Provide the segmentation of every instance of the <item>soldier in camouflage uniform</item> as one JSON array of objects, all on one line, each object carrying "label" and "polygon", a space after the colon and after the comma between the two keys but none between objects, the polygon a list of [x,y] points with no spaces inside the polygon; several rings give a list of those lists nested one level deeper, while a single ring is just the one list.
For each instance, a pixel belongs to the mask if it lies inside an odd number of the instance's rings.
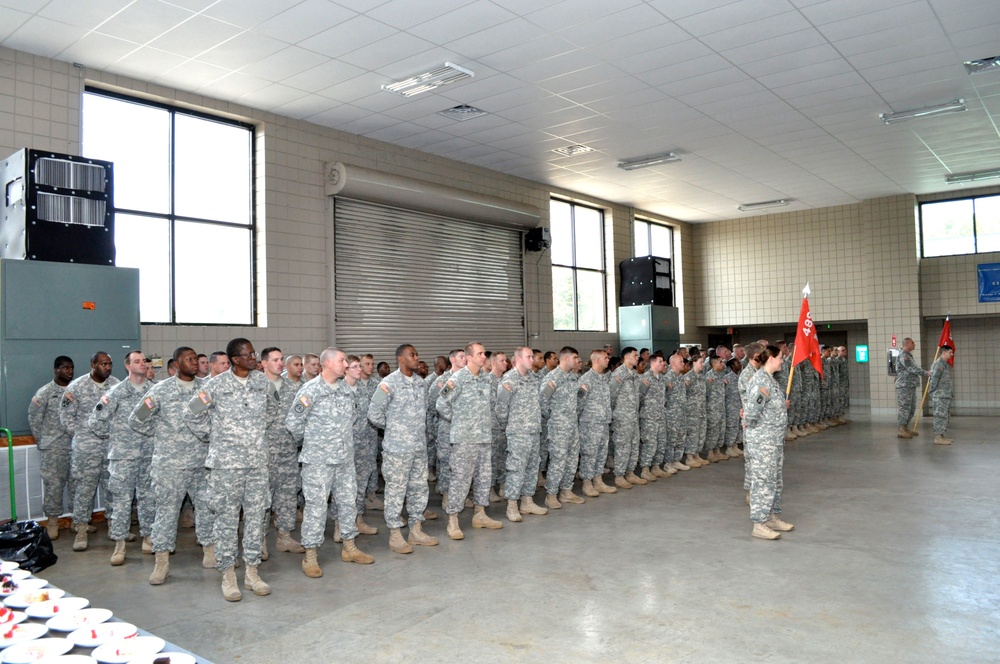
[{"label": "soldier in camouflage uniform", "polygon": [[665,418],[666,384],[664,377],[666,362],[661,353],[658,351],[649,356],[648,369],[641,375],[638,382],[639,408],[640,449],[638,465],[642,469],[638,476],[650,483],[661,477],[670,476],[654,464],[654,459],[658,453],[663,454],[667,439]]},{"label": "soldier in camouflage uniform", "polygon": [[679,352],[675,352],[668,359],[668,369],[665,375],[666,390],[665,397],[665,419],[669,451],[664,464],[664,470],[669,473],[671,469],[675,472],[691,469],[682,460],[686,435],[686,406],[687,402],[686,385],[684,378],[684,358]]},{"label": "soldier in camouflage uniform", "polygon": [[280,552],[303,553],[305,548],[290,535],[297,522],[298,493],[301,487],[301,476],[298,461],[298,446],[285,426],[285,420],[299,388],[287,377],[283,377],[284,360],[281,350],[276,347],[267,347],[261,353],[261,365],[268,380],[265,439],[267,443],[269,480],[268,500],[269,510],[265,510],[265,518],[263,526],[262,559],[267,560],[266,536],[269,529],[269,514],[273,515],[278,534],[274,547]]},{"label": "soldier in camouflage uniform", "polygon": [[102,396],[120,381],[111,375],[112,361],[108,353],[98,352],[91,358],[91,372],[74,380],[65,389],[59,413],[60,422],[72,437],[71,474],[74,482],[73,523],[76,534],[73,546],[73,551],[85,551],[88,545],[88,527],[92,514],[95,495],[100,483],[106,502],[105,517],[110,520],[113,515],[112,497],[108,490],[108,477],[107,440],[97,437],[89,427],[88,418]]},{"label": "soldier in camouflage uniform", "polygon": [[[59,533],[58,519],[63,513],[63,496],[67,486],[71,502],[73,493],[70,470],[72,437],[59,420],[60,407],[66,388],[73,379],[74,365],[72,359],[66,356],[58,356],[54,363],[54,379],[42,387],[34,394],[28,409],[29,426],[39,452],[39,470],[43,485],[43,512],[48,519],[47,530],[51,540],[58,539]],[[72,502],[68,508],[72,511]]]},{"label": "soldier in camouflage uniform", "polygon": [[[371,535],[377,533],[377,529],[365,523],[362,519],[365,509],[380,511],[384,509],[384,503],[377,495],[379,477],[378,462],[380,451],[380,442],[377,429],[369,422],[366,416],[371,399],[382,377],[378,374],[374,375],[375,365],[373,354],[367,353],[360,356],[361,372],[357,394],[358,406],[355,434],[355,461],[359,478],[365,474],[365,484],[359,480],[359,489],[365,497],[358,510],[359,522],[358,528],[361,534]],[[389,372],[388,365],[381,361],[378,366],[384,366],[386,376]]]},{"label": "soldier in camouflage uniform", "polygon": [[840,398],[839,407],[837,414],[841,424],[846,424],[850,421],[846,416],[848,410],[850,405],[850,386],[849,365],[846,347],[840,346],[838,349],[840,368]]},{"label": "soldier in camouflage uniform", "polygon": [[685,380],[687,399],[687,437],[685,443],[685,464],[693,468],[698,468],[709,464],[710,462],[702,459],[699,455],[704,446],[707,432],[707,423],[705,417],[707,386],[704,374],[704,355],[692,356],[692,370],[685,375]]},{"label": "soldier in camouflage uniform", "polygon": [[607,459],[612,415],[609,377],[607,372],[610,356],[602,348],[591,352],[590,357],[591,369],[582,375],[578,382],[578,416],[581,448],[579,471],[583,481],[582,491],[586,497],[596,497],[602,493],[616,493],[618,489],[603,482],[604,466]]},{"label": "soldier in camouflage uniform", "polygon": [[548,460],[545,485],[546,495],[545,505],[549,509],[560,509],[563,503],[582,504],[586,500],[573,493],[572,488],[578,464],[579,446],[579,434],[577,409],[578,377],[574,370],[579,358],[578,352],[572,347],[566,346],[559,351],[559,364],[541,379],[539,389],[541,416],[546,425]]},{"label": "soldier in camouflage uniform", "polygon": [[897,360],[897,375],[895,384],[898,412],[897,422],[898,426],[897,437],[907,439],[919,434],[908,429],[909,423],[913,417],[916,407],[916,390],[920,384],[921,376],[929,376],[929,371],[925,371],[917,365],[913,357],[912,353],[916,346],[912,338],[907,337],[903,341],[903,345]]},{"label": "soldier in camouflage uniform", "polygon": [[450,463],[450,458],[452,449],[451,438],[451,422],[440,417],[437,402],[441,392],[454,373],[465,367],[467,362],[465,351],[461,349],[454,349],[449,354],[450,368],[441,375],[428,389],[428,408],[438,413],[437,444],[437,492],[442,495],[442,506],[446,506],[452,475]]},{"label": "soldier in camouflage uniform", "polygon": [[347,371],[347,357],[340,349],[328,348],[320,356],[321,374],[300,389],[286,419],[286,426],[295,440],[303,442],[300,460],[305,507],[302,525],[302,544],[305,548],[305,558],[302,563],[303,572],[310,578],[320,578],[323,574],[317,559],[318,548],[323,544],[329,498],[332,491],[339,508],[339,530],[343,540],[342,561],[371,564],[375,559],[357,549],[354,541],[358,533],[356,525],[356,507],[358,488],[354,459],[353,431],[356,408],[354,395],[343,379]]},{"label": "soldier in camouflage uniform", "polygon": [[143,553],[153,553],[150,537],[155,516],[155,505],[150,484],[150,468],[153,452],[153,441],[150,436],[134,430],[128,425],[128,417],[152,385],[146,378],[147,364],[144,354],[139,350],[129,352],[124,359],[128,378],[114,387],[102,396],[89,417],[88,424],[95,435],[108,441],[109,476],[109,488],[114,501],[113,517],[110,524],[109,535],[116,544],[110,561],[113,566],[124,564],[126,555],[126,542],[129,535],[133,498],[136,502]]},{"label": "soldier in camouflage uniform", "polygon": [[522,514],[546,515],[548,510],[535,504],[533,498],[536,489],[535,462],[540,442],[541,416],[539,393],[539,380],[532,370],[534,358],[532,350],[528,347],[519,347],[513,355],[514,365],[502,378],[497,388],[495,408],[496,416],[506,435],[506,471],[505,497],[507,501],[506,517],[513,522],[522,522]]},{"label": "soldier in camouflage uniform", "polygon": [[169,572],[169,554],[175,549],[179,514],[186,495],[190,497],[198,513],[195,528],[197,542],[203,546],[203,567],[211,569],[216,567],[213,538],[214,514],[208,503],[208,472],[205,463],[208,448],[186,424],[185,417],[189,403],[205,381],[197,377],[197,354],[190,347],[180,347],[172,354],[178,370],[174,376],[154,385],[135,406],[128,417],[128,425],[140,433],[154,437],[150,472],[151,486],[154,493],[155,516],[152,529],[152,548],[155,558],[155,566],[149,580],[151,585],[163,585]]},{"label": "soldier in camouflage uniform", "polygon": [[243,555],[246,567],[244,587],[261,596],[270,594],[270,587],[259,577],[257,569],[262,557],[263,524],[268,495],[268,448],[264,438],[266,419],[268,381],[262,372],[258,371],[256,354],[250,340],[239,338],[230,341],[226,350],[231,366],[230,370],[208,380],[190,401],[184,417],[192,431],[209,446],[205,464],[210,470],[208,481],[210,508],[215,512],[214,538],[217,567],[223,574],[222,591],[226,601],[239,601],[242,597],[236,579],[234,569],[238,548],[238,529],[241,507],[243,511]]},{"label": "soldier in camouflage uniform", "polygon": [[[773,343],[781,352],[782,362],[781,366],[774,376],[777,383],[785,390],[787,387],[791,365],[791,356],[788,345],[782,340],[778,340]],[[787,414],[788,416],[788,426],[785,437],[785,441],[789,442],[796,439],[797,435],[791,430],[792,421],[790,409]]]},{"label": "soldier in camouflage uniform", "polygon": [[719,461],[730,458],[723,450],[725,442],[725,420],[726,416],[725,401],[726,394],[725,375],[725,363],[721,357],[713,356],[710,360],[711,366],[706,372],[706,440],[705,447],[710,461]]},{"label": "soldier in camouflage uniform", "polygon": [[503,524],[487,516],[485,510],[489,497],[491,438],[491,421],[494,415],[495,394],[491,393],[489,376],[483,371],[486,360],[483,345],[473,342],[463,349],[467,365],[451,376],[441,390],[437,400],[437,409],[441,420],[449,422],[452,448],[451,465],[452,477],[446,508],[449,518],[447,530],[449,537],[456,540],[465,539],[459,526],[458,515],[462,510],[470,487],[474,481],[473,498],[475,509],[472,524],[474,528],[500,529]]},{"label": "soldier in camouflage uniform", "polygon": [[802,367],[804,382],[804,387],[806,392],[804,396],[805,402],[808,408],[808,415],[807,424],[817,431],[821,431],[827,428],[821,421],[822,407],[821,380],[821,374],[816,369],[811,362],[806,362],[806,366]]},{"label": "soldier in camouflage uniform", "polygon": [[436,392],[434,397],[435,403],[429,402],[431,389],[448,369],[448,358],[444,356],[436,356],[434,366],[434,373],[427,376],[425,382],[427,388],[425,398],[427,451],[429,471],[429,481],[437,482],[437,441],[438,419],[436,408]]},{"label": "soldier in camouflage uniform", "polygon": [[738,445],[742,440],[742,429],[740,417],[740,412],[742,408],[742,402],[738,383],[740,374],[743,368],[741,363],[731,358],[727,362],[728,373],[723,380],[725,385],[725,441],[727,454],[731,457],[738,457],[743,456],[743,452],[739,449]]},{"label": "soldier in camouflage uniform", "polygon": [[647,481],[635,475],[634,470],[638,462],[639,436],[638,410],[639,404],[638,384],[639,376],[635,370],[638,360],[638,351],[633,347],[628,347],[622,350],[622,364],[610,376],[610,390],[612,410],[611,436],[614,449],[614,463],[615,487],[629,490],[634,484],[645,485]]},{"label": "soldier in camouflage uniform", "polygon": [[938,445],[951,445],[953,440],[945,436],[950,418],[950,408],[954,393],[954,388],[952,378],[952,369],[950,362],[954,352],[950,346],[944,344],[940,349],[940,355],[931,368],[929,378],[929,392],[933,417],[934,443]]},{"label": "soldier in camouflage uniform", "polygon": [[[758,354],[763,350],[759,344],[753,343],[747,345],[746,352],[748,360],[746,364],[740,372],[738,382],[738,388],[740,395],[742,410],[746,411],[749,386],[755,373],[760,369],[757,359]],[[746,444],[746,422],[745,414],[741,424],[743,429],[745,462],[744,475],[744,489],[747,493],[746,498],[748,505],[750,500],[751,478],[752,451]]]},{"label": "soldier in camouflage uniform", "polygon": [[787,426],[786,413],[787,404],[784,393],[772,376],[781,366],[782,360],[780,350],[774,346],[767,346],[758,356],[764,364],[753,376],[747,389],[744,417],[746,422],[745,440],[750,453],[747,458],[751,460],[751,519],[753,523],[752,536],[764,539],[778,539],[782,532],[792,531],[793,526],[780,519],[780,501],[783,485],[782,472],[785,430]]},{"label": "soldier in camouflage uniform", "polygon": [[[426,438],[424,428],[426,421],[426,381],[416,373],[420,358],[414,346],[405,343],[396,349],[397,370],[381,380],[371,398],[366,417],[373,425],[384,430],[382,472],[385,479],[385,520],[390,531],[389,548],[395,552],[403,554],[412,553],[412,545],[427,546],[438,546],[438,539],[423,533],[422,526],[429,495]],[[410,531],[408,539],[404,541],[400,530],[404,525],[400,515],[405,502]]]},{"label": "soldier in camouflage uniform", "polygon": [[[491,458],[492,476],[490,502],[501,502],[506,480],[506,448],[507,444],[505,428],[498,418],[494,417],[492,423],[492,437]],[[491,389],[496,396],[501,381],[506,371],[506,355],[502,352],[494,352],[489,359],[490,367]],[[501,492],[495,491],[498,486]]]}]

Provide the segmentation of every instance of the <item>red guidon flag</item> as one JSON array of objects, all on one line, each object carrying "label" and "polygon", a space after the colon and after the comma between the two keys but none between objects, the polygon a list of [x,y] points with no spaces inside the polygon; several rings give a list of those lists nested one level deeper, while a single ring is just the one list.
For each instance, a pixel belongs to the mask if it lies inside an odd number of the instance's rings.
[{"label": "red guidon flag", "polygon": [[803,297],[796,335],[794,353],[792,359],[792,366],[798,365],[801,361],[808,359],[819,374],[823,375],[822,361],[816,329],[812,319],[809,307],[808,298],[810,291],[808,283],[803,290]]},{"label": "red guidon flag", "polygon": [[[950,346],[954,351],[955,345],[952,338],[950,320],[950,313],[946,318],[938,345],[939,348],[945,345]],[[950,365],[954,366],[954,355],[948,360]]]}]

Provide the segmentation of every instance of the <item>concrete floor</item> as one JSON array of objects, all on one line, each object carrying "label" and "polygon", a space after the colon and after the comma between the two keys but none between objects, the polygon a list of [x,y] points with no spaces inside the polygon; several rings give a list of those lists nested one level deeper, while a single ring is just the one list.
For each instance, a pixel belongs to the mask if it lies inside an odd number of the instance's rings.
[{"label": "concrete floor", "polygon": [[245,590],[242,603],[223,601],[217,572],[202,569],[192,530],[184,528],[167,584],[156,589],[146,583],[154,562],[131,545],[126,566],[112,569],[107,562],[114,546],[99,531],[89,552],[73,553],[66,533],[55,543],[61,561],[42,577],[214,662],[495,662],[646,661],[669,662],[987,662],[1000,658],[1000,504],[995,491],[1000,470],[997,418],[953,418],[951,448],[934,447],[929,425],[912,442],[896,439],[894,423],[854,413],[855,422],[789,444],[785,462],[785,518],[797,528],[775,543],[752,539],[742,487],[743,461],[731,460],[516,524],[505,521],[501,531],[472,530],[463,514],[464,542],[447,540],[442,519],[428,524],[427,531],[442,538],[442,545],[405,556],[390,553],[380,512],[369,519],[381,532],[358,540],[377,560],[370,566],[341,563],[338,546],[329,539],[319,555],[326,576],[314,581],[301,574],[298,554],[275,554],[260,570],[273,589],[271,597],[257,597]]}]

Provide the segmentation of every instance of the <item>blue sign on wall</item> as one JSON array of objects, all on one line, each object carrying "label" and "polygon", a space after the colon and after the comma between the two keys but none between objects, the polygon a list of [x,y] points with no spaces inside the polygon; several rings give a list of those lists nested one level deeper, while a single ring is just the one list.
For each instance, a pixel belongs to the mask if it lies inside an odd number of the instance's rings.
[{"label": "blue sign on wall", "polygon": [[868,363],[869,359],[869,349],[867,344],[860,344],[856,346],[856,363]]},{"label": "blue sign on wall", "polygon": [[977,266],[978,270],[978,290],[979,296],[978,301],[981,303],[996,302],[1000,302],[1000,263],[994,263],[992,264],[981,264]]}]

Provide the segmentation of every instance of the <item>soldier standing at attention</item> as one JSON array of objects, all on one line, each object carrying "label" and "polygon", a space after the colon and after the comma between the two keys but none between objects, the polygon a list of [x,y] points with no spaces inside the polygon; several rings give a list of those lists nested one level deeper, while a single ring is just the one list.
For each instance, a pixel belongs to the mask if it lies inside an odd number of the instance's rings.
[{"label": "soldier standing at attention", "polygon": [[634,468],[637,463],[639,440],[639,426],[638,417],[639,397],[637,384],[639,379],[635,369],[639,358],[638,351],[633,347],[627,347],[622,350],[622,364],[610,375],[610,393],[612,409],[611,437],[614,447],[613,462],[616,488],[631,489],[633,484],[643,485],[648,483],[635,475]]},{"label": "soldier standing at attention", "polygon": [[320,578],[323,574],[317,559],[318,548],[323,544],[329,498],[332,490],[339,510],[339,530],[343,540],[342,561],[366,564],[374,562],[373,557],[357,549],[354,541],[358,534],[356,523],[357,478],[354,463],[353,430],[356,406],[352,392],[343,380],[348,366],[346,355],[340,349],[328,348],[321,355],[321,379],[308,382],[297,394],[295,401],[286,418],[286,426],[296,440],[302,440],[301,465],[302,483],[305,506],[302,527],[302,544],[305,548],[305,558],[302,563],[303,572],[310,578]]},{"label": "soldier standing at attention", "polygon": [[684,378],[684,356],[679,352],[675,352],[669,357],[668,364],[669,368],[665,375],[665,412],[665,419],[668,442],[668,452],[663,468],[666,473],[690,470],[690,466],[683,463],[682,459],[685,447],[686,431],[686,384]]},{"label": "soldier standing at attention", "polygon": [[711,356],[710,361],[710,366],[706,371],[706,446],[709,461],[720,461],[730,458],[723,450],[725,439],[725,397],[726,393],[724,360],[718,356]]},{"label": "soldier standing at attention", "polygon": [[950,418],[950,408],[954,393],[954,388],[952,378],[952,368],[949,362],[953,356],[954,351],[949,345],[943,345],[940,350],[940,356],[934,363],[930,371],[929,382],[929,390],[933,415],[934,443],[938,445],[951,445],[953,440],[945,436]]},{"label": "soldier standing at attention", "polygon": [[450,460],[452,448],[451,427],[451,422],[441,416],[438,407],[438,399],[443,388],[455,373],[466,366],[467,360],[465,351],[461,349],[454,349],[449,354],[450,368],[439,376],[436,382],[430,385],[428,391],[428,408],[438,413],[437,444],[437,490],[442,496],[442,506],[446,508],[447,496],[451,483],[452,475]]},{"label": "soldier standing at attention", "polygon": [[231,365],[228,357],[224,351],[215,351],[210,356],[209,364],[210,366],[210,379],[229,370]]},{"label": "soldier standing at attention", "polygon": [[[438,417],[436,409],[436,397],[439,390],[436,385],[440,378],[448,369],[448,358],[444,356],[436,356],[434,366],[434,373],[425,377],[426,388],[425,393],[426,426],[427,452],[429,469],[428,473],[429,481],[437,483],[437,447]],[[435,519],[437,514],[432,512]],[[434,395],[432,400],[432,390]]]},{"label": "soldier standing at attention", "polygon": [[300,389],[305,383],[303,379],[303,373],[304,365],[301,355],[291,355],[284,358],[284,369],[282,376],[287,377],[296,390]]},{"label": "soldier standing at attention", "polygon": [[[506,448],[507,442],[503,424],[496,417],[493,419],[491,460],[492,474],[490,502],[501,502],[506,480]],[[507,371],[507,362],[505,352],[495,352],[490,359],[491,389],[494,394],[498,396],[497,390],[504,375]],[[498,486],[501,493],[495,492]]]},{"label": "soldier standing at attention", "polygon": [[[536,490],[535,460],[538,454],[541,425],[541,413],[537,375],[532,370],[534,359],[532,349],[520,346],[514,353],[514,367],[503,376],[498,387],[495,407],[497,419],[504,428],[506,436],[506,472],[505,496],[507,503],[506,517],[513,522],[522,522],[522,514],[545,515],[548,510],[535,504],[532,498]],[[520,510],[517,504],[520,498]]]},{"label": "soldier standing at attention", "polygon": [[[378,529],[364,522],[363,517],[369,480],[372,472],[376,472],[373,441],[369,439],[369,431],[375,436],[374,444],[377,445],[377,432],[368,421],[367,415],[370,402],[367,385],[362,382],[364,361],[358,356],[348,355],[346,359],[348,364],[344,382],[351,391],[355,405],[353,431],[353,465],[356,476],[357,494],[355,502],[355,525],[360,535],[377,535]],[[338,521],[338,502],[335,500],[330,503],[329,518]],[[336,536],[334,541],[341,541]]]},{"label": "soldier standing at attention", "polygon": [[729,457],[736,457],[743,456],[743,452],[739,449],[738,444],[741,440],[742,427],[740,420],[740,413],[742,405],[738,383],[739,375],[742,370],[742,363],[732,358],[726,362],[730,372],[725,376],[724,381],[726,391],[725,400],[726,421],[725,428],[725,442],[727,446],[726,451]]},{"label": "soldier standing at attention", "polygon": [[317,377],[321,370],[321,366],[320,357],[312,353],[308,353],[303,356],[303,370],[302,379],[304,383],[309,381]]},{"label": "soldier standing at attention", "polygon": [[917,435],[916,431],[910,431],[908,427],[916,408],[916,398],[915,391],[919,386],[921,376],[929,376],[929,371],[922,370],[914,360],[912,353],[916,346],[912,338],[906,337],[903,342],[902,348],[897,359],[897,374],[895,385],[898,411],[897,422],[898,426],[897,437],[907,439]]},{"label": "soldier standing at attention", "polygon": [[658,454],[662,460],[666,445],[666,425],[665,418],[666,382],[664,378],[666,363],[661,352],[657,351],[649,357],[649,370],[639,379],[640,406],[639,417],[641,446],[639,464],[642,470],[640,477],[650,483],[661,477],[668,477],[671,475],[663,471],[653,462]]},{"label": "soldier standing at attention", "polygon": [[437,407],[441,420],[450,422],[451,446],[451,485],[449,489],[446,510],[449,516],[447,531],[450,538],[456,540],[465,539],[457,520],[474,480],[473,498],[475,511],[472,521],[473,528],[499,529],[503,527],[501,522],[491,519],[485,512],[489,498],[491,439],[491,421],[494,412],[493,403],[495,396],[490,390],[490,378],[483,370],[486,360],[484,347],[478,343],[471,343],[463,349],[467,365],[455,373],[444,385],[437,400]]},{"label": "soldier standing at attention", "polygon": [[574,369],[579,359],[578,351],[566,345],[558,352],[559,364],[541,379],[540,390],[540,406],[542,418],[546,423],[547,450],[549,454],[545,485],[546,495],[545,506],[550,509],[560,509],[563,502],[581,504],[586,501],[572,492],[572,487],[578,463],[579,441],[577,402],[578,382]]},{"label": "soldier standing at attention", "polygon": [[150,585],[163,585],[169,572],[169,554],[175,549],[179,511],[186,495],[190,497],[198,513],[195,528],[197,542],[203,546],[203,567],[209,570],[216,567],[213,529],[215,516],[208,506],[208,471],[205,464],[208,449],[186,424],[185,417],[189,403],[205,381],[196,377],[197,362],[195,350],[181,346],[173,354],[178,369],[176,375],[153,386],[130,413],[128,423],[134,430],[153,436],[153,451],[150,474],[154,495],[155,515],[152,532],[152,548],[155,558],[155,566],[149,580]]},{"label": "soldier standing at attention", "polygon": [[143,553],[152,553],[151,533],[155,514],[155,505],[150,484],[150,469],[153,452],[153,439],[147,434],[135,431],[128,424],[129,415],[152,386],[145,377],[147,367],[144,354],[139,350],[129,352],[124,359],[128,379],[118,384],[102,396],[89,417],[88,424],[95,435],[108,441],[109,476],[109,488],[114,501],[113,517],[110,524],[110,538],[115,541],[115,548],[110,561],[113,566],[123,565],[126,555],[126,543],[130,531],[133,497],[136,502]]},{"label": "soldier standing at attention", "polygon": [[39,470],[43,485],[43,512],[47,518],[47,531],[51,540],[58,539],[59,533],[58,517],[63,513],[63,499],[65,487],[69,486],[69,494],[72,499],[73,489],[70,481],[71,435],[60,421],[59,415],[65,389],[73,379],[74,365],[72,359],[66,356],[58,356],[54,362],[54,378],[35,393],[29,405],[28,412],[29,425],[40,455]]},{"label": "soldier standing at attention", "polygon": [[[358,405],[359,406],[355,432],[355,447],[361,445],[363,468],[358,467],[359,483],[359,490],[366,499],[358,510],[359,516],[363,516],[365,509],[380,511],[384,509],[384,503],[377,496],[379,473],[377,461],[380,450],[378,431],[367,419],[368,406],[375,390],[382,378],[390,373],[388,363],[380,362],[379,366],[384,365],[384,375],[380,372],[376,374],[376,365],[372,353],[360,355],[361,373],[359,380]],[[377,529],[362,522],[359,528],[361,534],[377,534]],[[361,479],[361,474],[365,474],[364,484]],[[355,456],[357,466],[360,458]]]},{"label": "soldier standing at attention", "polygon": [[231,365],[230,370],[208,380],[189,402],[185,418],[189,426],[209,447],[205,464],[210,470],[208,481],[209,500],[215,511],[214,538],[217,567],[223,574],[221,588],[226,601],[239,601],[242,597],[235,575],[234,568],[238,551],[238,530],[241,508],[243,512],[243,555],[246,566],[244,587],[261,596],[270,594],[270,588],[259,576],[257,568],[262,558],[263,525],[268,493],[268,451],[265,434],[268,380],[257,368],[257,356],[251,342],[243,337],[229,341],[226,352]]},{"label": "soldier standing at attention", "polygon": [[707,386],[704,375],[704,357],[699,353],[692,355],[692,370],[685,375],[685,380],[687,399],[687,433],[685,448],[686,455],[684,463],[693,468],[698,468],[710,464],[705,460],[698,455],[702,450],[706,436],[707,424],[705,420],[705,413]]},{"label": "soldier standing at attention", "polygon": [[746,440],[746,424],[745,415],[749,386],[753,376],[761,367],[758,361],[758,355],[763,349],[758,343],[752,343],[747,346],[746,350],[748,361],[739,373],[738,386],[744,416],[741,422],[743,429],[745,463],[744,472],[744,489],[746,493],[746,500],[748,505],[750,500],[751,478],[752,450],[747,447]]},{"label": "soldier standing at attention", "polygon": [[[382,472],[385,479],[385,501],[384,518],[390,531],[389,546],[392,551],[403,554],[412,552],[412,545],[427,546],[438,546],[438,539],[425,534],[421,528],[429,496],[426,438],[424,428],[426,421],[426,382],[416,372],[420,356],[411,344],[404,344],[396,348],[397,370],[382,379],[370,401],[366,417],[373,425],[384,430]],[[405,542],[401,534],[402,523],[401,512],[405,501],[410,532]]]},{"label": "soldier standing at attention", "polygon": [[94,499],[99,483],[102,488],[107,502],[105,516],[110,520],[113,514],[112,497],[108,490],[108,477],[107,440],[98,438],[89,427],[88,420],[91,413],[104,394],[120,382],[111,375],[112,361],[108,353],[98,352],[91,359],[91,372],[72,381],[65,389],[59,413],[60,422],[72,437],[71,474],[74,483],[73,522],[76,535],[73,545],[73,551],[85,551],[88,546],[89,523],[92,516]]},{"label": "soldier standing at attention", "polygon": [[607,459],[610,433],[609,427],[612,417],[609,376],[606,372],[610,358],[605,350],[599,349],[591,351],[590,358],[591,368],[578,380],[578,415],[581,449],[579,471],[583,481],[582,491],[586,497],[596,497],[603,493],[617,493],[617,488],[605,484],[603,480],[604,466]]}]

